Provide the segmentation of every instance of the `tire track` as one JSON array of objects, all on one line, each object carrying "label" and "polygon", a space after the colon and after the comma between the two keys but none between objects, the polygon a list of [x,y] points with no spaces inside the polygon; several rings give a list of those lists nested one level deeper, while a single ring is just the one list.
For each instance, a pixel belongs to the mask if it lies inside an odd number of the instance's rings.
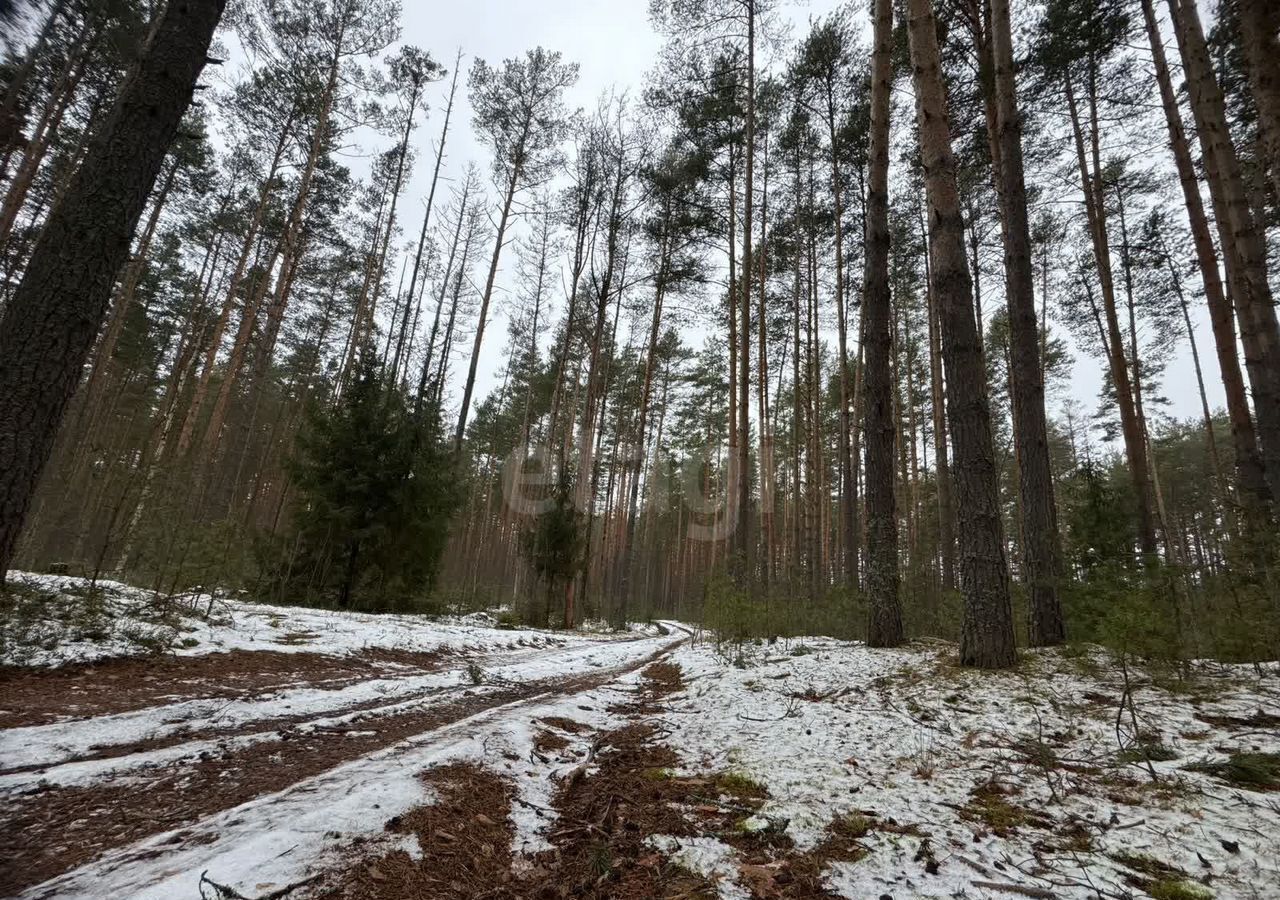
[{"label": "tire track", "polygon": [[[204,748],[199,754],[153,770],[140,770],[114,781],[86,786],[40,787],[12,798],[0,810],[0,894],[11,895],[82,866],[105,853],[173,830],[165,846],[179,846],[191,836],[178,829],[207,817],[290,787],[343,764],[374,754],[489,710],[551,696],[575,694],[601,686],[672,651],[684,638],[671,638],[650,654],[589,674],[504,685],[487,692],[464,691],[462,696],[424,708],[408,709],[359,721],[354,727],[298,733],[279,731],[277,740],[240,743],[229,740],[224,748]],[[165,850],[154,848],[146,852],[158,854]]]}]

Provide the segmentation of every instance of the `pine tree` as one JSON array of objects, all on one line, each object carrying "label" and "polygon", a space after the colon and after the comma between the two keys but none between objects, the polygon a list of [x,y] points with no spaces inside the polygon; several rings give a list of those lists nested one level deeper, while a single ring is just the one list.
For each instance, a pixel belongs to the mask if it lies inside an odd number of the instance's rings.
[{"label": "pine tree", "polygon": [[286,554],[277,571],[278,588],[284,598],[329,601],[343,607],[383,608],[400,603],[431,586],[439,567],[455,502],[455,487],[435,410],[416,421],[400,391],[385,381],[374,352],[361,352],[351,384],[335,406],[317,405],[298,440],[298,453],[290,468],[298,492],[294,534],[284,544]]},{"label": "pine tree", "polygon": [[454,442],[461,449],[472,396],[482,343],[507,230],[517,192],[543,182],[556,167],[567,124],[562,95],[577,79],[578,65],[563,62],[560,54],[539,47],[520,58],[505,60],[500,70],[477,58],[470,73],[470,94],[475,127],[493,152],[493,170],[503,194],[488,273],[482,294],[478,322]]},{"label": "pine tree", "polygon": [[932,266],[932,290],[939,307],[942,347],[948,381],[947,408],[953,446],[961,580],[965,603],[960,653],[961,663],[988,668],[1008,667],[1015,662],[1013,623],[989,409],[973,303],[972,284],[964,256],[963,233],[948,112],[931,0],[908,0],[908,31],[915,85],[921,154],[929,211],[929,243]]},{"label": "pine tree", "polygon": [[[69,185],[64,202],[54,208],[35,247],[19,287],[0,318],[0,581],[8,568],[37,483],[50,454],[59,426],[105,313],[114,279],[127,258],[133,232],[191,99],[224,7],[224,0],[195,0],[166,9],[121,88],[108,118],[89,146],[84,162]],[[78,248],[74,261],[64,258],[67,247]]]},{"label": "pine tree", "polygon": [[995,131],[990,140],[1000,148],[994,164],[1001,206],[1005,255],[1006,295],[1010,327],[1010,377],[1021,505],[1023,560],[1029,593],[1029,636],[1032,646],[1060,644],[1066,637],[1058,591],[1061,574],[1061,553],[1053,480],[1050,466],[1040,345],[1040,329],[1036,313],[1027,196],[1022,147],[1022,128],[1015,81],[1013,41],[1008,0],[990,0],[991,18],[990,40],[994,65]]},{"label": "pine tree", "polygon": [[898,521],[893,472],[894,432],[892,412],[889,258],[890,245],[888,195],[891,81],[892,0],[876,0],[874,11],[871,124],[863,314],[866,357],[865,451],[866,455],[868,554],[867,589],[870,613],[867,642],[872,646],[896,646],[903,641],[902,615],[899,598]]}]

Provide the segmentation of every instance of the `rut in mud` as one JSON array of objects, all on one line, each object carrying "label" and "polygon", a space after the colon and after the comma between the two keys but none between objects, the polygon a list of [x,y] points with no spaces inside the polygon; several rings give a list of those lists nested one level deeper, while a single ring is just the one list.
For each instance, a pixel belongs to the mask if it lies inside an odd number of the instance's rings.
[{"label": "rut in mud", "polygon": [[[291,716],[262,722],[249,733],[225,733],[220,744],[208,745],[209,733],[203,734],[199,753],[165,765],[129,770],[128,778],[86,785],[37,786],[7,798],[0,810],[0,894],[13,894],[81,866],[108,851],[189,824],[210,815],[284,789],[329,770],[486,711],[538,697],[573,694],[595,688],[652,661],[653,653],[638,661],[588,674],[457,690],[429,705],[385,714],[374,708],[351,716],[345,725],[335,728],[299,728]],[[180,846],[185,838],[179,830],[170,843]]]}]

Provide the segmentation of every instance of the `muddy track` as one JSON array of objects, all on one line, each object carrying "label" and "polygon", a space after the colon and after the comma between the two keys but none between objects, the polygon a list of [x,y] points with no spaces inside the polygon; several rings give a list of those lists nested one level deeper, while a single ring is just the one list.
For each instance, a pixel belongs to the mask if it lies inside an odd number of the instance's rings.
[{"label": "muddy track", "polygon": [[[675,648],[674,642],[640,660],[589,674],[505,685],[489,691],[466,690],[432,706],[379,715],[375,711],[340,728],[299,732],[274,722],[274,734],[264,741],[219,748],[160,767],[130,772],[125,783],[37,788],[9,798],[0,812],[0,895],[11,895],[80,866],[110,850],[193,823],[199,819],[289,787],[328,770],[485,711],[511,703],[590,690],[644,666]],[[179,831],[170,841],[179,845],[185,836]]]},{"label": "muddy track", "polygon": [[336,656],[312,652],[251,651],[239,650],[186,657],[152,657],[116,659],[49,669],[9,666],[0,668],[0,729],[47,724],[62,720],[108,715],[147,708],[165,702],[198,699],[236,699],[296,686],[334,690],[370,678],[433,671],[448,663],[448,654],[371,649],[359,654]]},{"label": "muddy track", "polygon": [[[161,689],[153,676],[147,689],[170,710],[177,727],[164,733],[92,745],[52,760],[7,765],[0,758],[0,776],[53,774],[63,766],[128,757],[193,743],[243,739],[249,741],[266,738],[281,730],[293,728],[347,726],[334,720],[403,712],[412,706],[439,702],[437,698],[453,698],[468,691],[468,684],[460,683],[405,691],[405,680],[426,674],[454,672],[462,683],[466,672],[457,663],[465,661],[483,669],[493,663],[528,662],[569,652],[569,648],[559,645],[535,648],[515,643],[510,651],[469,656],[456,653],[397,653],[392,668],[370,662],[364,655],[353,657],[321,657],[302,660],[288,670],[293,677],[285,683],[273,683],[269,676],[276,671],[277,660],[265,660],[260,673],[253,670],[252,651],[237,651],[242,659],[231,665],[237,677],[246,672],[259,676],[256,690],[241,687],[234,676],[230,685],[221,684],[206,672],[195,679],[184,673],[177,685],[201,684],[204,692],[186,696],[177,688]],[[292,689],[333,691],[336,700],[332,707],[293,714],[272,714],[231,724],[217,724],[218,713],[204,708],[185,708],[191,702],[219,700],[273,703],[275,693]],[[346,688],[377,681],[387,683],[386,695],[344,702],[341,692]],[[123,714],[157,709],[128,698]],[[334,671],[365,671],[364,676],[320,677]],[[386,651],[372,651],[370,658],[385,663]],[[119,713],[109,702],[98,718]],[[314,682],[302,678],[309,670],[317,676]],[[13,790],[13,784],[0,785],[0,791]],[[45,672],[47,677],[64,677],[57,673]],[[50,713],[50,719],[69,720]]]}]

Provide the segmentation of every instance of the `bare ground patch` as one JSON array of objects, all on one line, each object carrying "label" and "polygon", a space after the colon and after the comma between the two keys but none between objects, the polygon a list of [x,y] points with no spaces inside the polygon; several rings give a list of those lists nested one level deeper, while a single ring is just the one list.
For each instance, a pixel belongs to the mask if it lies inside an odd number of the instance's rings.
[{"label": "bare ground patch", "polygon": [[[422,854],[417,860],[401,850],[357,861],[330,875],[327,886],[312,893],[323,900],[386,900],[416,896],[455,900],[481,897],[499,900],[553,900],[564,897],[633,900],[666,897],[693,898],[718,896],[713,883],[670,862],[646,843],[650,834],[665,833],[695,834],[680,806],[689,799],[690,785],[658,775],[677,763],[674,751],[656,742],[652,725],[637,722],[594,738],[589,758],[563,780],[555,801],[556,824],[549,838],[554,849],[516,860],[511,854],[512,832],[507,816],[514,798],[512,790],[498,775],[472,765],[450,765],[427,771],[422,777],[438,793],[438,801],[387,822],[388,831],[414,833]],[[646,683],[637,702],[650,702],[661,693],[679,686],[678,668],[658,663],[645,669]],[[581,723],[551,717],[542,721],[564,732],[581,732]]]},{"label": "bare ground patch", "polygon": [[[557,900],[567,897],[607,900],[649,900],[653,898],[717,898],[716,878],[684,868],[655,846],[654,835],[677,840],[715,836],[738,851],[738,881],[756,898],[834,898],[822,884],[824,868],[836,860],[854,861],[867,853],[860,840],[883,825],[867,817],[836,820],[819,846],[800,854],[781,830],[747,830],[742,823],[759,813],[768,792],[745,777],[728,773],[689,777],[674,775],[679,758],[644,712],[683,686],[679,668],[663,662],[648,666],[639,694],[630,705],[631,724],[595,736],[588,759],[563,778],[554,802],[555,823],[549,837],[553,849],[524,857],[512,855],[513,832],[507,816],[516,800],[512,787],[498,775],[471,763],[431,769],[422,776],[438,795],[438,801],[387,822],[388,831],[414,834],[421,857],[399,850],[372,857],[356,856],[309,894],[319,900],[390,900],[407,897]],[[581,731],[580,723],[543,720],[563,731]]]},{"label": "bare ground patch", "polygon": [[[517,684],[484,693],[467,692],[461,697],[426,709],[368,718],[341,729],[305,731],[281,730],[272,741],[200,755],[161,768],[133,773],[127,785],[115,784],[37,789],[12,799],[0,812],[0,896],[12,894],[84,864],[107,851],[182,826],[268,793],[276,792],[339,765],[498,706],[549,693],[568,694],[593,689],[637,665],[571,678]],[[162,805],[151,801],[157,795],[166,798]]]},{"label": "bare ground patch", "polygon": [[118,658],[51,668],[0,666],[0,729],[45,724],[65,719],[114,714],[142,709],[162,703],[193,699],[239,698],[297,685],[336,689],[360,680],[412,671],[428,671],[440,668],[448,658],[444,653],[371,649],[360,654],[337,656],[307,652],[292,653],[266,650],[239,650],[184,657],[167,656]]}]

